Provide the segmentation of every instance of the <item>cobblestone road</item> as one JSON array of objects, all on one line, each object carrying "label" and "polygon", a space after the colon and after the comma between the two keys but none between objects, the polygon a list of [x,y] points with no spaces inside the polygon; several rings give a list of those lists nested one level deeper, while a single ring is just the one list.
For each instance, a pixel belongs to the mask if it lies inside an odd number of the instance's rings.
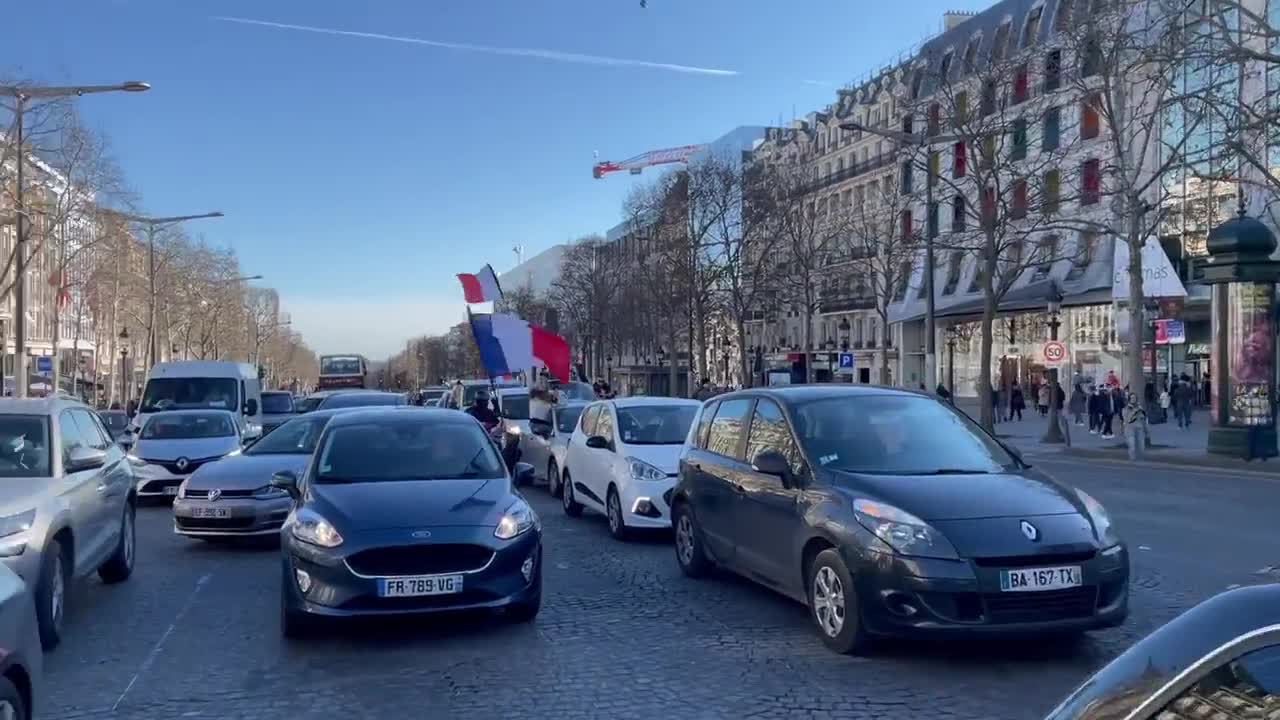
[{"label": "cobblestone road", "polygon": [[[1184,473],[1142,478],[1116,465],[1043,460],[1044,467],[1065,480],[1078,483],[1108,505],[1134,550],[1133,612],[1127,625],[1069,645],[1030,640],[1010,644],[892,643],[873,658],[846,658],[828,653],[811,631],[804,608],[744,581],[725,576],[695,582],[680,575],[667,537],[621,545],[610,540],[600,517],[569,520],[541,489],[528,492],[545,523],[546,599],[536,623],[517,626],[482,618],[356,625],[307,642],[286,644],[278,635],[278,551],[218,548],[174,537],[168,508],[144,508],[139,515],[140,567],[131,582],[108,588],[89,581],[73,595],[65,642],[48,659],[44,718],[330,718],[344,711],[375,718],[611,718],[939,718],[1027,719],[1040,717],[1096,667],[1184,608],[1230,584],[1265,581],[1253,569],[1280,564],[1275,538],[1265,538],[1268,509],[1280,505],[1280,485],[1255,478],[1210,477]],[[1215,542],[1206,543],[1185,530],[1199,518],[1214,518]]]}]

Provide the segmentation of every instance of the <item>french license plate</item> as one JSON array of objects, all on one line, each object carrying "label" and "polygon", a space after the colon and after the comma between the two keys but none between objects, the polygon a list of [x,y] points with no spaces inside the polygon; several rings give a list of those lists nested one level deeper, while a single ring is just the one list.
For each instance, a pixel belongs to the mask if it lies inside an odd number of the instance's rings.
[{"label": "french license plate", "polygon": [[1063,566],[1057,567],[1002,570],[1000,576],[1000,583],[1002,592],[1021,592],[1054,590],[1078,587],[1082,585],[1082,572],[1080,566]]},{"label": "french license plate", "polygon": [[229,508],[223,507],[202,507],[198,506],[190,509],[191,516],[195,518],[231,518],[231,512]]},{"label": "french license plate", "polygon": [[454,594],[463,592],[463,575],[429,575],[424,576],[389,578],[382,578],[378,580],[378,596],[383,597],[409,597]]},{"label": "french license plate", "polygon": [[170,496],[175,496],[178,494],[179,486],[169,486],[163,488],[163,494]]}]

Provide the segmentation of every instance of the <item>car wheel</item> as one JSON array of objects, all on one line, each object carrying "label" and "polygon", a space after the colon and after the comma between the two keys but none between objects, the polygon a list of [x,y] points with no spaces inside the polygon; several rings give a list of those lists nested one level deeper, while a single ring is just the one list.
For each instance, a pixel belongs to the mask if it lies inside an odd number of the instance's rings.
[{"label": "car wheel", "polygon": [[98,573],[102,581],[109,584],[121,582],[129,578],[134,567],[136,548],[136,512],[133,502],[127,502],[123,514],[121,525],[121,536],[116,548],[111,557],[99,568]]},{"label": "car wheel", "polygon": [[608,492],[606,505],[608,525],[610,533],[616,540],[626,540],[630,533],[625,523],[625,519],[620,502],[620,498],[615,486],[611,485]]},{"label": "car wheel", "polygon": [[571,517],[578,517],[582,514],[583,506],[575,500],[574,496],[572,480],[567,469],[562,476],[562,506],[565,514]]},{"label": "car wheel", "polygon": [[36,588],[36,596],[37,622],[42,648],[48,650],[55,648],[60,642],[65,609],[65,605],[70,569],[61,544],[56,540],[51,540],[45,548],[42,558],[42,565]]},{"label": "car wheel", "polygon": [[808,576],[808,594],[810,610],[824,644],[829,648],[841,654],[863,653],[870,648],[870,640],[861,623],[857,594],[850,574],[839,552],[834,549],[828,549],[819,553],[810,565]]},{"label": "car wheel", "polygon": [[685,575],[696,578],[708,575],[713,566],[706,553],[698,526],[693,512],[686,503],[682,502],[677,504],[674,510],[675,547],[678,562]]},{"label": "car wheel", "polygon": [[6,677],[0,676],[0,720],[25,720],[28,716],[26,703],[21,693],[11,680]]},{"label": "car wheel", "polygon": [[548,483],[548,493],[553,497],[561,497],[562,491],[558,468],[555,460],[551,460],[548,465],[547,473]]}]

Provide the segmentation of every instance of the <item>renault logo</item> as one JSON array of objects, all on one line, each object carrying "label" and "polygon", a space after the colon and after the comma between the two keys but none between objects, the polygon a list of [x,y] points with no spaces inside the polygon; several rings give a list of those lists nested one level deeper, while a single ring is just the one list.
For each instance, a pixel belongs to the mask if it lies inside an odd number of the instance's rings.
[{"label": "renault logo", "polygon": [[1040,534],[1037,528],[1029,522],[1023,519],[1020,523],[1020,527],[1023,534],[1032,542],[1036,542],[1040,539]]},{"label": "renault logo", "polygon": [[210,502],[217,501],[221,497],[222,491],[219,489],[211,489],[208,493],[208,499]]},{"label": "renault logo", "polygon": [[185,471],[189,465],[189,461],[186,457],[181,457],[176,460],[175,465],[179,471]]}]

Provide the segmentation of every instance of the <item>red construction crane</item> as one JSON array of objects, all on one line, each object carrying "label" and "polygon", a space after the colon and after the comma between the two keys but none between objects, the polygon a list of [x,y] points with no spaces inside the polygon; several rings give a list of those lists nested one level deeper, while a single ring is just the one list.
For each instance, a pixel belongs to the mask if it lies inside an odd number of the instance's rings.
[{"label": "red construction crane", "polygon": [[680,147],[650,151],[620,162],[606,161],[598,162],[593,166],[592,173],[594,178],[599,179],[608,174],[627,170],[630,174],[640,174],[645,167],[676,163],[686,163],[691,156],[705,149],[707,145],[689,145]]}]

